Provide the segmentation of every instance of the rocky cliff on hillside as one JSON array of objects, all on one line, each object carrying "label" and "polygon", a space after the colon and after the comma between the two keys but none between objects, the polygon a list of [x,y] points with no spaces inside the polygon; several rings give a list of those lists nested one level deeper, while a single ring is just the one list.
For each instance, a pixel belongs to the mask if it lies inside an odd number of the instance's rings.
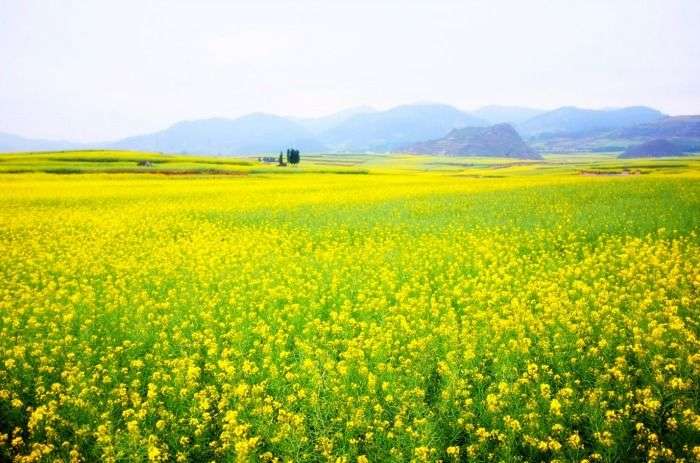
[{"label": "rocky cliff on hillside", "polygon": [[530,159],[541,159],[540,155],[525,143],[512,126],[504,123],[486,127],[468,127],[452,130],[443,138],[412,144],[405,147],[404,151],[411,153],[452,155],[459,156],[471,155],[480,156],[507,157]]}]

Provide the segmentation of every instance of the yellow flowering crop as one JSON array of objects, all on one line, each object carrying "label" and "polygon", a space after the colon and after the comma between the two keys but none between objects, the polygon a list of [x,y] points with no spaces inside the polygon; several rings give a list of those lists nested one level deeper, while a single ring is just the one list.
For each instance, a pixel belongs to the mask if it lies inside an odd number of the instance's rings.
[{"label": "yellow flowering crop", "polygon": [[697,461],[700,456],[700,180],[693,160],[687,171],[620,177],[583,176],[540,166],[490,170],[478,178],[453,171],[422,172],[386,167],[361,175],[310,173],[234,176],[155,176],[131,174],[0,174],[0,461],[238,461],[242,462],[561,461]]}]

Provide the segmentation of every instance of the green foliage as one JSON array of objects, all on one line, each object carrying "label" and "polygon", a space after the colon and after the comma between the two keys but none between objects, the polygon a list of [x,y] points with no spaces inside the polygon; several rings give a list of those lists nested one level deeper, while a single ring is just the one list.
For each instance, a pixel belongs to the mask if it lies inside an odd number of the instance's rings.
[{"label": "green foliage", "polygon": [[287,162],[293,165],[299,164],[300,160],[300,155],[299,150],[293,149],[288,149],[287,152]]}]

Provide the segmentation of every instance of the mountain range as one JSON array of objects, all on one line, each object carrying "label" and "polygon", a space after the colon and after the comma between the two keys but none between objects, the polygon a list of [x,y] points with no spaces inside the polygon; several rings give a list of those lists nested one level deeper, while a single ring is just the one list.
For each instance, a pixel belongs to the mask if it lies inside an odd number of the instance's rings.
[{"label": "mountain range", "polygon": [[657,139],[664,139],[677,145],[687,152],[695,152],[700,151],[700,116],[663,116],[653,121],[643,122],[624,126],[620,125],[616,128],[601,128],[593,130],[588,130],[564,132],[554,132],[532,135],[526,138],[530,145],[541,152],[611,152],[624,151],[629,147]]},{"label": "mountain range", "polygon": [[11,134],[0,132],[0,152],[13,152],[36,151],[48,151],[70,149],[81,146],[80,144],[67,141],[52,140],[36,139],[32,139]]},{"label": "mountain range", "polygon": [[299,124],[286,118],[267,114],[255,113],[235,119],[216,118],[180,122],[160,132],[132,137],[130,137],[107,145],[113,148],[162,152],[181,153],[235,154],[274,152],[293,146],[305,152],[318,152],[326,150],[324,145],[317,141],[311,133]]},{"label": "mountain range", "polygon": [[387,110],[355,115],[334,127],[319,135],[321,142],[333,151],[383,152],[395,150],[404,144],[440,137],[455,128],[470,126],[486,126],[489,122],[447,105],[433,104],[401,105]]},{"label": "mountain range", "polygon": [[424,103],[399,106],[381,111],[368,107],[352,108],[321,118],[298,118],[256,113],[233,119],[217,118],[182,121],[158,132],[134,136],[110,142],[82,144],[65,141],[38,140],[0,133],[0,152],[104,148],[128,149],[176,153],[207,154],[252,154],[275,153],[292,146],[304,152],[355,153],[399,151],[414,144],[444,138],[454,129],[469,127],[487,127],[496,124],[509,123],[531,147],[540,152],[605,151],[623,151],[630,146],[659,138],[682,144],[686,150],[700,149],[700,116],[684,116],[670,117],[652,108],[638,106],[625,108],[596,110],[571,107],[564,107],[549,111],[522,107],[488,106],[469,112],[448,105]]},{"label": "mountain range", "polygon": [[539,114],[518,124],[519,131],[527,135],[539,135],[543,134],[591,132],[603,130],[609,130],[639,124],[654,122],[665,117],[660,111],[647,107],[639,106],[618,109],[600,110],[584,109],[573,107],[564,107],[544,113]]}]

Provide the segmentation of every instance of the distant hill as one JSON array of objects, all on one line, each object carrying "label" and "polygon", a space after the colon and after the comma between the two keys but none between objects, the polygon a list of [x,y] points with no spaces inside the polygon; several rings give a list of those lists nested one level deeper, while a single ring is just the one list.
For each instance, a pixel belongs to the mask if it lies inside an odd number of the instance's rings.
[{"label": "distant hill", "polygon": [[489,106],[485,106],[471,112],[471,114],[492,124],[504,123],[519,124],[539,115],[543,114],[547,111],[543,110],[523,107],[507,106],[491,105]]},{"label": "distant hill", "polygon": [[532,146],[541,151],[554,152],[591,151],[623,151],[632,146],[656,139],[665,139],[689,152],[694,151],[700,151],[700,116],[677,116],[675,117],[665,117],[653,122],[634,125],[617,129],[572,133],[544,134],[530,137],[526,139]]},{"label": "distant hill", "polygon": [[683,155],[685,151],[683,148],[665,139],[654,139],[629,148],[618,157],[623,158],[656,157],[667,157]]},{"label": "distant hill", "polygon": [[628,127],[615,131],[612,135],[624,138],[650,137],[677,138],[700,138],[700,115],[694,115],[692,116],[683,116],[667,117],[651,122]]},{"label": "distant hill", "polygon": [[404,151],[415,153],[453,155],[462,156],[467,155],[498,156],[528,159],[541,159],[541,156],[525,143],[513,127],[509,124],[504,123],[486,127],[466,127],[452,130],[444,137],[437,139],[413,144],[406,147]]},{"label": "distant hill", "polygon": [[51,140],[35,139],[31,139],[15,135],[4,133],[0,133],[0,152],[14,152],[37,151],[59,150],[74,149],[80,148],[82,144],[72,142]]},{"label": "distant hill", "polygon": [[288,147],[295,147],[304,152],[319,152],[324,150],[324,146],[314,139],[313,135],[297,123],[278,116],[257,113],[234,119],[217,118],[180,122],[160,132],[127,138],[107,145],[112,148],[178,153],[209,154],[252,154],[277,152]]},{"label": "distant hill", "polygon": [[372,113],[376,112],[376,110],[368,106],[358,106],[360,107],[349,108],[330,115],[316,118],[289,118],[298,123],[314,135],[317,135],[333,128],[344,122],[353,116]]},{"label": "distant hill", "polygon": [[452,129],[467,126],[484,126],[489,124],[485,121],[475,117],[448,105],[434,104],[415,104],[396,107],[385,111],[355,115],[344,122],[320,135],[320,141],[334,151],[361,152],[367,151],[380,152],[390,151],[406,144],[444,136]]},{"label": "distant hill", "polygon": [[541,114],[517,125],[519,131],[528,136],[544,134],[557,134],[564,133],[575,134],[597,132],[627,127],[635,125],[655,122],[667,116],[652,108],[638,106],[618,109],[599,110],[585,109],[573,107],[564,107]]}]

